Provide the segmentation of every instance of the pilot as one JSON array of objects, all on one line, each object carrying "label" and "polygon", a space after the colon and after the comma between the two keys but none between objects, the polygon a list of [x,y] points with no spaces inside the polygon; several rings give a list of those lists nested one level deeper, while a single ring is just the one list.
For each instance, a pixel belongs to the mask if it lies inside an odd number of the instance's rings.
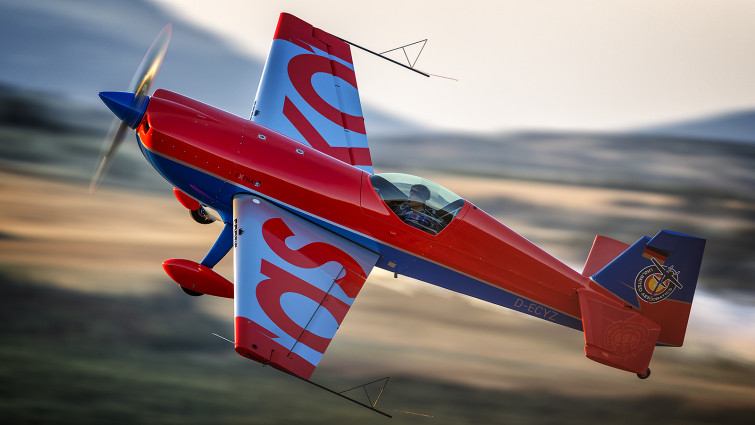
[{"label": "pilot", "polygon": [[440,222],[435,217],[435,211],[426,205],[426,201],[430,199],[431,195],[430,190],[425,186],[421,184],[416,184],[411,187],[408,199],[398,206],[396,213],[404,222],[414,227],[436,235],[440,228]]}]

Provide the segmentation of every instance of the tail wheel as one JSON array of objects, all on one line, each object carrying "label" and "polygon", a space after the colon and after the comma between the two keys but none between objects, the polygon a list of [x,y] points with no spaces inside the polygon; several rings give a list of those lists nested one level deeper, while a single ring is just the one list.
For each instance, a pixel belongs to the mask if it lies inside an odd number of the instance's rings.
[{"label": "tail wheel", "polygon": [[645,374],[639,374],[638,372],[637,377],[640,379],[646,379],[650,376],[651,372],[652,371],[648,368]]}]

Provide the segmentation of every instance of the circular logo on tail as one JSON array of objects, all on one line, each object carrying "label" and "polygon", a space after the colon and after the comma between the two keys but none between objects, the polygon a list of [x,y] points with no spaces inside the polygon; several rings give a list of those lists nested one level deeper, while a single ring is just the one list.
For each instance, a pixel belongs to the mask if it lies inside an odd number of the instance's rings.
[{"label": "circular logo on tail", "polygon": [[674,270],[673,266],[666,267],[658,262],[653,260],[653,265],[647,267],[641,270],[635,280],[635,287],[637,295],[644,301],[650,303],[654,303],[659,302],[669,297],[675,289],[682,287],[678,280],[678,272]]}]

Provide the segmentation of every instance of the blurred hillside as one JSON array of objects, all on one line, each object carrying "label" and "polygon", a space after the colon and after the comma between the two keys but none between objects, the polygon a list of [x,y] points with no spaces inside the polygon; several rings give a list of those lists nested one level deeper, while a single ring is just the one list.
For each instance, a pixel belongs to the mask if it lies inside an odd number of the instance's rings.
[{"label": "blurred hillside", "polygon": [[[751,260],[755,243],[755,144],[708,140],[613,134],[560,134],[531,132],[490,136],[428,135],[371,138],[372,154],[376,170],[408,172],[436,179],[535,242],[550,244],[556,251],[554,255],[576,268],[580,267],[595,235],[601,234],[631,243],[643,234],[653,236],[659,229],[672,229],[708,238],[700,286],[711,289],[734,289],[754,291],[755,265]],[[0,134],[4,141],[0,147],[0,167],[10,171],[85,184],[89,181],[110,116],[103,108],[94,109],[67,98],[0,85]],[[135,143],[126,143],[106,182],[107,186],[156,193],[168,193],[171,187],[145,163]],[[507,182],[528,182],[530,193],[513,193],[505,189]],[[571,190],[574,198],[557,201],[554,194],[564,195]]]},{"label": "blurred hillside", "polygon": [[[82,184],[91,178],[108,126],[113,119],[112,114],[105,108],[96,108],[68,98],[40,91],[33,91],[0,84],[0,166],[5,170],[57,180],[64,180]],[[135,143],[125,143],[106,183],[116,187],[150,191],[170,189],[168,184],[148,167],[141,167],[144,158]]]},{"label": "blurred hillside", "polygon": [[[430,177],[471,200],[503,222],[576,268],[581,267],[595,232],[630,241],[665,226],[709,238],[700,284],[684,348],[657,351],[653,361],[653,378],[643,381],[584,359],[582,334],[422,284],[374,271],[316,373],[316,380],[339,390],[388,375],[393,377],[380,406],[395,415],[395,424],[431,420],[413,413],[431,415],[434,423],[586,423],[598,417],[615,424],[652,420],[678,424],[743,423],[755,412],[753,341],[749,324],[753,315],[751,244],[753,230],[752,153],[748,146],[606,135],[513,134],[487,137],[433,136],[370,139],[377,170],[397,169]],[[94,196],[86,191],[110,116],[104,111],[68,98],[5,86],[0,91],[0,199],[6,207],[0,227],[0,366],[0,413],[7,423],[207,423],[384,423],[384,419],[236,356],[227,343],[210,334],[232,335],[231,300],[185,297],[159,266],[165,258],[201,258],[219,232],[219,226],[197,226],[172,197],[171,189],[143,159],[133,140],[125,145],[110,175]],[[736,301],[726,297],[711,298],[704,289],[715,289],[724,295],[737,288]],[[218,271],[230,277],[228,258],[218,265]],[[723,171],[719,174],[705,166],[708,159]]]},{"label": "blurred hillside", "polygon": [[621,190],[636,190],[657,193],[683,194],[693,192],[702,197],[725,198],[731,197],[751,201],[755,198],[755,171],[755,143],[739,143],[725,140],[675,137],[659,135],[521,132],[488,136],[453,135],[441,134],[407,137],[376,141],[373,156],[376,162],[397,169],[411,168],[435,172],[610,188]]},{"label": "blurred hillside", "polygon": [[[148,0],[67,0],[63,2],[52,0],[35,0],[27,2],[0,2],[0,82],[39,91],[50,92],[96,106],[99,101],[95,93],[105,90],[125,90],[148,47],[163,26],[175,19]],[[241,54],[223,39],[177,20],[173,26],[173,40],[160,76],[164,88],[175,90],[206,101],[237,114],[248,114],[262,69],[262,63]],[[228,80],[237,82],[233,87],[227,85]]]},{"label": "blurred hillside", "polygon": [[[146,51],[162,27],[170,22],[174,25],[171,43],[156,86],[183,94],[245,118],[250,112],[264,64],[261,60],[249,57],[226,40],[177,18],[149,0],[65,0],[34,0],[26,2],[0,1],[0,83],[33,91],[44,92],[109,112],[101,104],[96,92],[125,90]],[[366,126],[372,134],[418,131],[417,126],[363,104],[363,109],[372,117]]]},{"label": "blurred hillside", "polygon": [[[375,165],[422,175],[429,173],[485,178],[500,181],[526,181],[541,184],[532,186],[532,193],[515,198],[496,192],[494,184],[481,191],[469,188],[469,192],[457,191],[514,229],[521,230],[514,223],[520,218],[540,229],[537,234],[522,233],[532,240],[548,241],[549,236],[537,236],[548,229],[560,236],[565,254],[559,257],[578,269],[581,257],[568,257],[582,247],[589,247],[595,234],[601,234],[631,243],[643,234],[651,236],[659,229],[671,229],[708,238],[701,278],[703,288],[733,288],[752,291],[755,278],[755,263],[751,261],[755,245],[755,143],[662,136],[609,134],[561,134],[532,132],[482,137],[459,135],[420,136],[371,141]],[[582,202],[581,209],[560,209],[551,192],[537,190],[556,185],[564,190],[555,191],[563,196],[570,187],[614,192],[608,204],[589,204],[593,198],[574,198],[572,202]],[[443,181],[453,189],[452,177]]]},{"label": "blurred hillside", "polygon": [[[0,273],[0,281],[4,296],[0,298],[0,336],[4,342],[0,348],[0,411],[4,423],[104,424],[109,423],[150,424],[323,424],[346,423],[375,424],[587,424],[599,420],[618,425],[660,421],[676,424],[746,424],[755,412],[755,406],[745,400],[751,393],[737,394],[731,388],[745,388],[754,376],[752,370],[733,363],[711,363],[683,379],[697,391],[701,382],[726,382],[727,388],[715,388],[692,404],[684,391],[664,383],[643,394],[626,394],[624,388],[615,387],[600,396],[585,396],[578,387],[580,376],[565,384],[552,363],[542,365],[549,372],[543,387],[491,388],[455,383],[447,377],[457,374],[452,368],[435,377],[395,373],[377,406],[395,417],[389,420],[268,368],[264,368],[233,353],[228,343],[211,336],[210,332],[230,332],[228,324],[200,312],[197,300],[176,293],[149,296],[104,296],[59,289]],[[358,355],[364,363],[380,363],[380,354],[405,361],[407,354],[394,345],[382,343],[382,348],[353,343],[329,348],[329,360],[314,374],[316,380],[337,389],[346,389],[372,380],[367,373],[355,374],[343,366],[354,367]],[[494,371],[507,368],[506,364],[486,362],[482,365]],[[637,388],[638,379],[626,375],[631,380],[624,386]],[[668,362],[665,367],[678,368],[685,366]]]},{"label": "blurred hillside", "polygon": [[[529,424],[591,424],[597,417],[614,424],[634,424],[640,421],[662,421],[677,424],[745,424],[755,413],[752,365],[723,358],[658,353],[652,381],[639,381],[631,375],[606,369],[583,358],[578,333],[564,334],[564,330],[538,326],[520,316],[503,316],[466,305],[460,300],[423,294],[420,299],[401,294],[408,304],[424,306],[415,316],[404,317],[408,306],[386,304],[381,298],[396,298],[388,289],[370,284],[361,299],[370,301],[352,312],[313,379],[340,391],[390,374],[392,379],[378,406],[394,416],[391,423],[408,424],[428,420],[438,424],[520,423]],[[4,271],[0,275],[0,312],[2,345],[0,349],[0,410],[6,423],[100,424],[104,423],[247,424],[296,423],[319,424],[345,423],[384,424],[386,419],[234,354],[230,345],[209,334],[233,335],[231,322],[206,313],[207,299],[191,299],[177,290],[156,294],[103,295],[55,287]],[[433,341],[419,333],[407,342],[396,337],[419,327],[429,333]],[[439,347],[455,341],[455,353]],[[445,310],[464,316],[464,320],[441,313]],[[501,350],[481,353],[475,346]],[[488,383],[468,379],[485,375]],[[486,339],[464,339],[469,333]],[[378,315],[370,304],[382,308]],[[391,329],[405,330],[393,336]]]},{"label": "blurred hillside", "polygon": [[710,140],[723,140],[733,142],[751,143],[755,142],[755,113],[751,109],[742,111],[730,112],[707,117],[694,118],[678,122],[668,123],[636,130],[637,134],[663,135],[673,137]]},{"label": "blurred hillside", "polygon": [[[263,64],[238,52],[228,41],[178,20],[148,0],[36,0],[0,3],[0,199],[4,206],[0,239],[0,423],[260,423],[385,423],[385,419],[236,355],[231,346],[210,333],[232,337],[232,300],[185,297],[159,266],[167,258],[201,259],[221,230],[218,225],[197,226],[173,197],[170,186],[146,163],[131,137],[98,193],[89,196],[87,188],[111,115],[95,96],[98,91],[124,89],[154,36],[165,23],[174,21],[174,37],[157,84],[245,117],[249,111]],[[363,104],[376,170],[419,174],[449,187],[577,270],[581,268],[596,233],[629,242],[667,227],[709,239],[684,348],[656,350],[649,381],[586,360],[583,334],[375,269],[313,378],[338,390],[388,375],[393,377],[378,406],[395,415],[392,423],[481,424],[585,424],[599,420],[614,424],[656,422],[676,424],[747,423],[755,412],[755,262],[755,156],[751,112],[698,119],[620,134],[524,132],[492,135],[434,134]],[[216,267],[221,274],[232,276],[228,257]]]}]

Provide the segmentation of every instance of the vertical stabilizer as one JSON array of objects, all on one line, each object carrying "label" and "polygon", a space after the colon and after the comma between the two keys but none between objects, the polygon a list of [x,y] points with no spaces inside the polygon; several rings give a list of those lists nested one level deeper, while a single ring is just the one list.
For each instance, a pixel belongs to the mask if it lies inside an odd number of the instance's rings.
[{"label": "vertical stabilizer", "polygon": [[663,230],[652,238],[644,237],[636,242],[607,265],[591,276],[592,280],[600,286],[640,312],[645,317],[661,326],[661,332],[656,343],[664,345],[682,346],[698,277],[705,243],[703,239],[671,231]]}]

